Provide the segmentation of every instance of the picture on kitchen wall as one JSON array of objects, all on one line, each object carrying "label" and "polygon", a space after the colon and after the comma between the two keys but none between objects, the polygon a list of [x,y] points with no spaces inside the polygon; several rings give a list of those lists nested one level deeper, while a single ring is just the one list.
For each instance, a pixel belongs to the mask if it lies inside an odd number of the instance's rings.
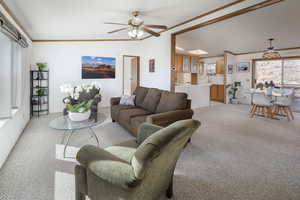
[{"label": "picture on kitchen wall", "polygon": [[108,57],[104,57],[86,56],[82,56],[82,79],[113,79],[115,78],[116,58]]},{"label": "picture on kitchen wall", "polygon": [[249,72],[250,70],[250,63],[248,62],[242,62],[237,64],[237,68],[236,71],[239,72]]},{"label": "picture on kitchen wall", "polygon": [[149,72],[155,72],[155,59],[150,59],[149,62]]},{"label": "picture on kitchen wall", "polygon": [[232,74],[233,72],[234,66],[231,64],[229,64],[228,67],[228,74]]}]

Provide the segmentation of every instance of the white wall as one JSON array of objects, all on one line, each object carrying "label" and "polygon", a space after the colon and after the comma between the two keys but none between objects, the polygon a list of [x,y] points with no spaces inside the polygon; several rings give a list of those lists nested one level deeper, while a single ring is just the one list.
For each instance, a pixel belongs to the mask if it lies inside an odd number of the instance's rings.
[{"label": "white wall", "polygon": [[[18,109],[18,111],[13,114],[11,118],[6,120],[1,123],[0,130],[0,167],[2,167],[10,152],[16,143],[22,132],[29,120],[30,110],[29,105],[29,93],[30,89],[29,80],[29,68],[31,57],[31,45],[27,48],[22,50],[23,68],[23,73],[24,73],[22,85],[22,100]],[[4,9],[0,4],[0,10],[21,32],[25,35],[13,20]],[[29,41],[29,38],[26,39]]]},{"label": "white wall", "polygon": [[[77,84],[85,82],[85,83],[97,81],[101,83],[102,87],[101,91],[102,99],[100,106],[109,106],[109,101],[111,97],[122,95],[122,81],[123,74],[122,63],[123,55],[136,55],[139,43],[131,41],[133,42],[105,42],[65,43],[34,43],[33,48],[32,64],[39,62],[46,62],[50,71],[49,94],[49,108],[51,113],[57,112],[61,112],[64,106],[62,100],[66,95],[60,92],[59,86],[66,83]],[[81,79],[81,57],[83,56],[116,57],[116,75],[115,79]]]},{"label": "white wall", "polygon": [[[140,70],[141,81],[141,85],[147,87],[153,87],[168,90],[170,89],[170,76],[171,78],[170,70],[171,64],[170,66],[171,48],[171,35],[168,33],[164,34],[157,38],[151,38],[144,40],[140,46],[139,52],[141,57],[140,62],[141,69]],[[149,59],[155,59],[155,72],[149,72]]]}]

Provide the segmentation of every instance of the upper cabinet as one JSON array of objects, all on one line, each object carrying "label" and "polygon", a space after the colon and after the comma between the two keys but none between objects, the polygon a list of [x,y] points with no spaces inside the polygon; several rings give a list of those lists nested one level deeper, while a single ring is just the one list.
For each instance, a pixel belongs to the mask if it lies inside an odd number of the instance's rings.
[{"label": "upper cabinet", "polygon": [[183,72],[183,55],[177,54],[176,54],[175,58],[175,62],[176,72]]},{"label": "upper cabinet", "polygon": [[183,55],[183,72],[189,72],[187,73],[191,72],[191,61],[190,56],[186,55]]},{"label": "upper cabinet", "polygon": [[225,69],[224,60],[220,60],[216,62],[216,74],[225,74]]}]

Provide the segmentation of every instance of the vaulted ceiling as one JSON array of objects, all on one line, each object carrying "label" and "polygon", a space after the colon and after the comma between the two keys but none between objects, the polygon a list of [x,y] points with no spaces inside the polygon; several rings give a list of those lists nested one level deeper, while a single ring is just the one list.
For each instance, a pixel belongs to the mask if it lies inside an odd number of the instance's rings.
[{"label": "vaulted ceiling", "polygon": [[231,51],[235,53],[241,53],[246,52],[259,51],[268,48],[267,38],[275,38],[273,45],[277,48],[300,47],[300,14],[299,10],[300,6],[300,0],[287,0],[277,4],[250,12],[246,14],[242,15],[223,21],[195,30],[177,36],[176,40],[177,42],[177,46],[186,50],[199,49],[206,51],[210,55],[216,55],[223,54],[224,50]]},{"label": "vaulted ceiling", "polygon": [[109,35],[107,32],[121,27],[113,25],[105,25],[104,22],[115,22],[126,23],[131,16],[131,12],[136,10],[141,11],[141,16],[147,24],[161,24],[171,26],[201,14],[235,1],[236,0],[188,0],[184,1],[180,0],[151,0],[147,1],[139,0],[111,0],[107,1],[101,0],[90,0],[86,1],[82,0],[4,0],[5,3],[20,21],[20,22],[34,40],[47,39],[93,39],[104,38],[129,38],[126,31]]}]

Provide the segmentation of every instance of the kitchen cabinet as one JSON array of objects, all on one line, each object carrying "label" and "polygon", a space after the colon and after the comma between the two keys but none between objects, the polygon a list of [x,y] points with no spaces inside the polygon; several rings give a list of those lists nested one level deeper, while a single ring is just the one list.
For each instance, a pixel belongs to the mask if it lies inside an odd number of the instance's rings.
[{"label": "kitchen cabinet", "polygon": [[211,85],[210,90],[210,100],[213,101],[224,102],[224,85],[220,85],[215,84]]},{"label": "kitchen cabinet", "polygon": [[224,60],[219,60],[221,61],[217,61],[216,64],[216,74],[225,74],[225,69]]}]

